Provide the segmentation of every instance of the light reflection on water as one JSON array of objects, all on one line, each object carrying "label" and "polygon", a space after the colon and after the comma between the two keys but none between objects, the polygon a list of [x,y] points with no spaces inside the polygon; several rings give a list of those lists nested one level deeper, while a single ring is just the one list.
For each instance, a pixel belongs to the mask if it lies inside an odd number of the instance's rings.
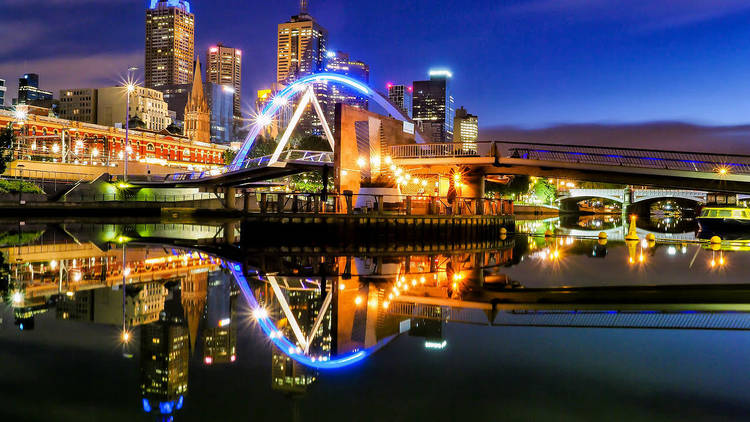
[{"label": "light reflection on water", "polygon": [[[117,348],[120,359],[131,360],[138,385],[127,392],[128,405],[150,415],[189,417],[193,387],[190,374],[217,368],[243,368],[249,352],[238,345],[238,338],[252,339],[253,347],[268,351],[262,366],[270,374],[266,386],[287,396],[304,396],[332,370],[360,365],[392,343],[418,339],[422,350],[445,354],[455,347],[448,329],[469,331],[468,327],[497,325],[598,326],[618,327],[642,322],[667,308],[628,302],[616,307],[582,303],[560,307],[546,306],[545,298],[532,304],[524,296],[539,288],[743,284],[750,257],[742,243],[728,244],[716,250],[697,242],[693,233],[674,231],[668,235],[685,235],[685,239],[660,234],[656,243],[619,241],[615,233],[623,233],[620,216],[531,222],[518,221],[518,228],[530,232],[485,244],[404,255],[386,250],[364,254],[331,255],[324,253],[234,252],[233,256],[218,256],[215,248],[194,249],[177,246],[169,239],[201,241],[216,238],[221,226],[150,225],[146,226],[88,225],[79,231],[51,226],[26,227],[23,233],[8,233],[1,248],[10,282],[3,286],[3,318],[0,324],[0,341],[12,345],[23,338],[51,338],[53,331],[79,335],[80,327],[96,327],[106,334],[101,341],[105,349]],[[689,303],[674,305],[654,325],[662,327],[699,324],[691,315],[697,308]],[[748,325],[744,314],[733,313],[735,319],[700,323]],[[594,238],[601,231],[612,232],[607,241]],[[653,226],[639,226],[642,239]],[[123,342],[121,326],[133,335]],[[544,237],[545,230],[555,230],[555,236]]]}]

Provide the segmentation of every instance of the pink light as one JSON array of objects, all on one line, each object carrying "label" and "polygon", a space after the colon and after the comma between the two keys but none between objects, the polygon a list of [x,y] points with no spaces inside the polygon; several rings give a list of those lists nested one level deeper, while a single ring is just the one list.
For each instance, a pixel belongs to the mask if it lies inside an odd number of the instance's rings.
[{"label": "pink light", "polygon": [[236,360],[236,355],[231,355],[230,360],[231,362],[235,362]]},{"label": "pink light", "polygon": [[211,47],[210,50],[211,53],[215,53],[218,52],[218,47]]},{"label": "pink light", "polygon": [[391,89],[393,87],[393,83],[389,82],[386,85],[388,89]]},{"label": "pink light", "polygon": [[213,358],[209,356],[206,356],[204,360],[205,364],[210,365],[213,363]]},{"label": "pink light", "polygon": [[409,86],[408,88],[408,92],[413,92],[413,86]]},{"label": "pink light", "polygon": [[242,51],[240,50],[236,50],[236,55],[240,56],[242,55]]}]

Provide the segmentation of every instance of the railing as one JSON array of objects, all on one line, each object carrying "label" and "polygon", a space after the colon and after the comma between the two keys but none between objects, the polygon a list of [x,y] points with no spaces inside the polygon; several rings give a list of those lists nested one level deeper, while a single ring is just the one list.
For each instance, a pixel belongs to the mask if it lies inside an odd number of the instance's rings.
[{"label": "railing", "polygon": [[585,164],[686,171],[727,174],[750,174],[750,156],[746,155],[675,151],[627,148],[617,148],[590,146],[497,142],[497,146],[505,152],[504,157],[511,158],[544,161],[550,161]]},{"label": "railing", "polygon": [[390,148],[391,158],[402,159],[435,158],[458,157],[473,157],[482,156],[485,148],[480,148],[479,144],[455,143],[434,143],[430,144],[398,145]]},{"label": "railing", "polygon": [[260,214],[280,213],[287,213],[298,214],[302,213],[325,214],[370,215],[399,215],[416,216],[421,215],[442,216],[513,215],[513,201],[479,198],[456,198],[450,202],[446,197],[424,196],[356,194],[335,194],[277,193],[263,192],[255,194]]},{"label": "railing", "polygon": [[[272,154],[264,156],[245,160],[239,168],[230,169],[230,167],[200,172],[177,173],[168,175],[162,179],[155,177],[151,179],[155,181],[162,180],[174,182],[180,182],[198,180],[206,178],[215,177],[238,172],[245,170],[267,167],[271,164]],[[315,163],[333,163],[334,159],[333,152],[327,152],[296,150],[289,150],[282,153],[277,161],[282,162]]]},{"label": "railing", "polygon": [[63,172],[39,170],[28,169],[15,167],[6,170],[0,177],[4,179],[18,179],[39,181],[43,183],[48,181],[67,182],[75,183],[81,180],[93,180],[94,176],[92,175],[79,173]]}]

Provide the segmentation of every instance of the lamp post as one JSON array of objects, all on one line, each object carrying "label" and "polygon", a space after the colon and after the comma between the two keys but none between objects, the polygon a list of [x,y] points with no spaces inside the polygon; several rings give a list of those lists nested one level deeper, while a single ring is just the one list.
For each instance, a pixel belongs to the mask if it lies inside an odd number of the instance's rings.
[{"label": "lamp post", "polygon": [[129,150],[130,149],[129,142],[129,131],[130,107],[129,109],[130,101],[130,96],[135,90],[136,85],[133,81],[131,76],[131,72],[137,70],[137,67],[129,67],[128,70],[128,78],[126,88],[126,93],[127,97],[126,102],[126,120],[125,141],[125,145],[123,157],[124,161],[123,176],[123,181],[127,183],[128,176],[128,172]]}]

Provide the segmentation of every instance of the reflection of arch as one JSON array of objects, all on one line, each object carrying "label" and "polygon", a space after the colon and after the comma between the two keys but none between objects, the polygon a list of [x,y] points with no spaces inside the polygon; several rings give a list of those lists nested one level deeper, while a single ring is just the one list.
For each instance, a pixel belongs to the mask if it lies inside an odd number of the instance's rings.
[{"label": "reflection of arch", "polygon": [[311,368],[320,369],[334,369],[349,366],[365,359],[368,355],[372,353],[373,348],[358,351],[335,359],[325,360],[314,360],[300,352],[295,344],[286,338],[276,327],[267,315],[260,314],[261,307],[250,288],[247,280],[243,273],[241,265],[236,262],[225,262],[232,274],[244,297],[256,315],[257,323],[265,334],[274,344],[281,351],[297,362]]},{"label": "reflection of arch", "polygon": [[[291,103],[293,98],[300,93],[304,95],[301,105],[312,102],[316,112],[323,123],[324,129],[328,129],[314,94],[310,99],[311,84],[318,82],[329,82],[341,84],[374,101],[393,117],[402,121],[411,121],[408,117],[381,94],[375,91],[365,84],[355,79],[343,75],[331,73],[319,73],[302,78],[289,85],[283,90],[276,94],[273,100],[268,103],[252,128],[229,168],[231,170],[237,170],[241,168],[254,144],[257,137],[264,127],[272,122],[279,110]],[[287,131],[290,134],[304,110],[304,106],[298,107]],[[277,149],[279,153],[288,139],[286,131]],[[326,136],[333,147],[333,140],[329,130],[326,130]],[[421,137],[417,132],[416,136],[417,142],[422,142]],[[278,153],[273,155],[278,159]]]}]

